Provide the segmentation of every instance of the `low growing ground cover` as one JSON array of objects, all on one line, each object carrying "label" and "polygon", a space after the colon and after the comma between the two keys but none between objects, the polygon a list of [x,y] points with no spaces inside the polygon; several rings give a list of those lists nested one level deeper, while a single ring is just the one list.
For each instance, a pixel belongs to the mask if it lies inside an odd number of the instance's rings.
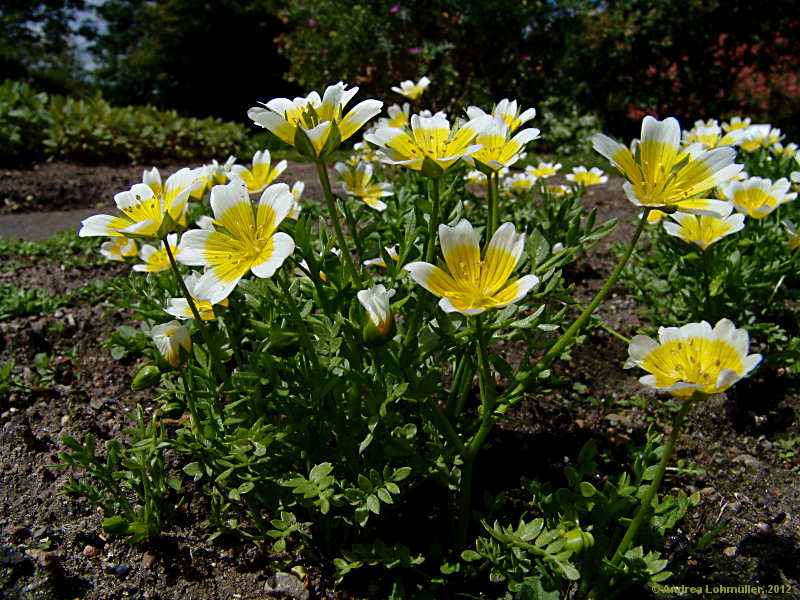
[{"label": "low growing ground cover", "polygon": [[[4,586],[16,593],[108,597],[138,592],[154,597],[260,597],[281,583],[320,597],[543,597],[594,592],[579,585],[593,573],[595,585],[633,580],[628,597],[672,592],[657,585],[710,586],[703,597],[731,597],[722,586],[775,586],[770,593],[790,597],[797,593],[798,565],[796,421],[797,399],[791,360],[771,359],[729,391],[695,402],[678,438],[659,496],[636,543],[644,552],[624,557],[624,572],[607,571],[592,552],[614,551],[639,504],[625,499],[619,473],[629,471],[645,491],[682,403],[639,386],[637,372],[623,369],[630,338],[640,330],[652,335],[658,319],[701,318],[696,305],[728,307],[737,298],[721,276],[734,250],[718,253],[717,261],[687,278],[698,287],[671,314],[634,284],[643,269],[657,269],[658,227],[645,229],[652,250],[642,248],[574,344],[562,347],[547,371],[511,403],[510,396],[526,376],[521,366],[546,358],[558,331],[566,329],[604,286],[630,238],[641,231],[619,178],[581,188],[546,176],[560,167],[533,163],[530,190],[497,201],[496,191],[463,186],[465,170],[425,178],[396,167],[392,172],[395,197],[362,194],[344,203],[344,231],[317,234],[331,213],[303,196],[301,219],[281,232],[293,235],[306,279],[265,281],[250,277],[228,299],[235,304],[207,322],[215,341],[205,344],[199,329],[192,329],[192,353],[155,352],[151,336],[179,291],[169,271],[127,274],[129,266],[100,264],[96,243],[62,237],[41,246],[5,242],[5,263],[11,287],[49,290],[4,306],[3,384],[10,394],[3,415],[4,489],[37,491],[4,498]],[[528,234],[522,273],[539,278],[528,306],[491,308],[476,327],[475,315],[451,316],[392,267],[391,241],[397,241],[401,265],[442,254],[437,239],[424,219],[439,201],[441,220],[455,226],[464,215],[481,230],[508,218]],[[365,273],[403,290],[391,302],[399,336],[371,316],[380,303],[358,302],[355,293],[367,289]],[[775,321],[775,326],[754,330],[749,352],[774,357],[796,335],[789,320]],[[792,307],[791,274],[780,263],[766,298],[782,311]],[[401,339],[416,324],[422,373],[403,369]],[[624,511],[618,532],[602,523],[601,506],[615,495]],[[236,224],[224,222],[218,194],[210,199],[219,233],[235,234]],[[774,312],[743,303],[738,327]],[[414,388],[429,380],[430,392],[453,434]],[[303,346],[301,320],[313,329],[319,366]],[[334,244],[352,248],[362,263],[350,265],[330,250]],[[780,227],[758,229],[777,249],[786,243]],[[67,460],[95,471],[92,479],[53,465]],[[352,189],[368,170],[354,162],[344,183]],[[390,393],[386,407],[376,406],[368,382]],[[389,265],[388,275],[377,266],[361,271],[370,253]],[[689,250],[669,265],[697,265]],[[513,320],[512,330],[535,326],[529,337],[504,332]],[[56,496],[65,486],[90,502]],[[210,213],[207,205],[192,205],[191,218]],[[469,472],[472,494],[464,506],[464,476]],[[645,585],[668,566],[673,577]],[[220,349],[219,364],[197,348]],[[458,450],[478,438],[479,454]],[[86,460],[93,441],[100,461]],[[106,280],[86,291],[81,281]],[[470,311],[454,296],[454,310]],[[461,263],[447,261],[454,277]],[[414,304],[427,316],[416,322]],[[342,405],[324,400],[339,393]],[[151,265],[155,251],[139,257]],[[337,335],[321,335],[334,323]],[[364,374],[349,372],[358,361]],[[284,453],[299,448],[299,460]],[[269,374],[256,382],[250,372]]]}]

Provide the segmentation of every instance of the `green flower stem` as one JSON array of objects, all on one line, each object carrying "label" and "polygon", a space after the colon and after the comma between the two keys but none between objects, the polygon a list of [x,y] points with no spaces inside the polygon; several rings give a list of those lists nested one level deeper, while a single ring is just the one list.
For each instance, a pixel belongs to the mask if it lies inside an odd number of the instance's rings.
[{"label": "green flower stem", "polygon": [[481,425],[478,431],[471,441],[468,448],[468,454],[474,458],[480,450],[494,423],[493,414],[497,404],[497,399],[494,379],[491,374],[488,355],[488,343],[484,335],[480,314],[475,320],[476,326],[478,368],[479,374],[479,386],[481,397],[482,410],[481,415]]},{"label": "green flower stem", "polygon": [[459,393],[462,384],[462,380],[465,375],[465,367],[467,360],[467,353],[462,353],[454,369],[453,374],[450,394],[447,405],[447,415],[451,420],[461,413],[463,406],[463,400]]},{"label": "green flower stem", "polygon": [[171,264],[172,271],[189,306],[196,323],[210,354],[215,369],[220,380],[227,385],[230,383],[229,377],[227,371],[223,368],[222,363],[217,354],[216,348],[212,342],[211,337],[205,324],[199,314],[193,298],[189,292],[182,278],[169,244],[165,235],[162,241]]},{"label": "green flower stem", "polygon": [[459,513],[458,528],[456,534],[456,551],[459,552],[466,547],[471,513],[471,492],[475,459],[471,456],[467,456],[464,460],[461,469],[459,496]]},{"label": "green flower stem", "polygon": [[496,391],[489,364],[488,351],[488,342],[483,331],[481,317],[477,316],[475,320],[475,332],[477,340],[477,352],[480,396],[481,396],[481,424],[478,431],[469,443],[461,470],[461,479],[459,493],[459,507],[460,513],[457,537],[457,546],[459,550],[465,547],[469,527],[471,508],[471,492],[475,459],[486,439],[494,424],[494,418],[493,414],[496,407]]},{"label": "green flower stem", "polygon": [[[283,293],[298,332],[305,356],[315,370],[319,369],[316,352],[311,342],[309,334],[294,298],[290,292],[289,285],[282,272],[277,272],[275,277]],[[311,383],[316,387],[317,379],[312,377]]]},{"label": "green flower stem", "polygon": [[[425,262],[432,263],[434,259],[436,230],[438,225],[440,202],[440,178],[433,178],[431,181],[430,195],[432,203],[432,210],[429,221],[427,238],[425,242],[424,250]],[[407,328],[403,343],[404,350],[408,348],[419,332],[420,321],[422,316],[422,303],[418,301]]]},{"label": "green flower stem", "polygon": [[188,378],[188,370],[182,364],[177,368],[183,382],[184,389],[187,406],[189,410],[192,423],[192,428],[201,440],[204,438],[200,423],[201,423],[194,399],[194,395]]},{"label": "green flower stem", "polygon": [[508,397],[515,399],[521,396],[529,384],[537,378],[539,374],[558,358],[569,342],[581,329],[589,319],[594,311],[599,305],[615,284],[631,255],[645,226],[650,209],[646,208],[643,212],[637,228],[625,253],[604,285],[594,298],[577,319],[538,362],[534,369],[521,379]]},{"label": "green flower stem", "polygon": [[432,203],[432,209],[428,226],[428,233],[425,245],[425,262],[432,263],[434,257],[435,245],[435,241],[439,218],[440,202],[440,177],[431,179],[430,195]]},{"label": "green flower stem", "polygon": [[330,218],[337,238],[337,242],[341,250],[349,271],[353,284],[360,289],[360,276],[352,257],[341,227],[326,167],[324,161],[317,160],[316,164],[321,185],[325,199],[328,212]]},{"label": "green flower stem", "polygon": [[468,451],[457,433],[442,411],[434,396],[429,404],[429,410],[432,418],[437,428],[453,445],[456,449],[458,453],[462,458],[466,456]]},{"label": "green flower stem", "polygon": [[624,554],[632,544],[636,534],[644,521],[662,481],[669,461],[673,453],[675,444],[682,424],[693,400],[701,394],[695,393],[689,398],[685,400],[674,420],[672,429],[657,469],[656,473],[647,490],[641,505],[625,533],[610,562],[612,566],[617,566],[621,561]]},{"label": "green flower stem", "polygon": [[497,229],[499,218],[499,172],[494,171],[487,176],[489,209],[488,216],[489,216],[486,239],[489,240]]},{"label": "green flower stem", "polygon": [[702,256],[703,276],[703,280],[705,300],[705,313],[712,313],[708,317],[711,322],[715,322],[716,321],[714,313],[711,309],[710,278],[710,269],[708,253],[712,251],[710,246],[703,250]]}]

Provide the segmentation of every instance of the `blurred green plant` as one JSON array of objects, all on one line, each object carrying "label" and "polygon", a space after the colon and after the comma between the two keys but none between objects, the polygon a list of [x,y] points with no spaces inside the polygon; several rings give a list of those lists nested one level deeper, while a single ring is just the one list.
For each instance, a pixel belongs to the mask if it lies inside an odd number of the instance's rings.
[{"label": "blurred green plant", "polygon": [[84,163],[147,163],[163,160],[194,160],[206,156],[246,155],[252,153],[255,147],[243,126],[212,118],[201,119],[181,117],[176,111],[160,111],[151,106],[137,107],[114,107],[100,97],[81,99],[36,93],[28,84],[6,80],[0,87],[0,133],[0,162],[11,164],[35,160],[66,160]]}]

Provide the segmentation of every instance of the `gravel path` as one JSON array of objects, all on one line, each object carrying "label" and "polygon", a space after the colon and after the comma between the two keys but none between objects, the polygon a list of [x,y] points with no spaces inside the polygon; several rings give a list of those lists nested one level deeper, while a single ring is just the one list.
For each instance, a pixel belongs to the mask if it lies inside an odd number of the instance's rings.
[{"label": "gravel path", "polygon": [[[26,181],[21,180],[26,177],[35,179],[38,203],[47,206],[48,202],[63,199],[65,194],[62,183],[56,180],[56,174],[49,169],[71,169],[68,179],[75,189],[67,190],[71,196],[87,199],[86,204],[92,204],[88,199],[96,199],[100,188],[100,201],[89,208],[84,207],[60,210],[41,210],[0,215],[0,238],[20,238],[33,241],[45,239],[57,233],[73,228],[77,231],[80,227],[81,221],[91,215],[103,213],[112,214],[116,212],[112,190],[121,191],[138,182],[139,167],[123,168],[124,176],[120,177],[112,168],[94,168],[60,164],[56,165],[44,165],[37,173],[13,172],[13,180],[18,189],[25,190]],[[296,181],[305,181],[305,188],[302,199],[309,202],[321,202],[323,197],[315,165],[308,163],[297,163],[291,162],[278,180],[291,186]],[[97,174],[110,185],[99,186]],[[329,176],[334,182],[336,173],[329,167]],[[84,171],[92,176],[79,177]],[[166,178],[167,170],[162,175]],[[125,183],[120,182],[126,177]]]},{"label": "gravel path", "polygon": [[80,209],[82,210],[59,211],[40,213],[26,213],[6,215],[0,215],[0,238],[21,238],[32,241],[45,239],[62,231],[72,228],[76,230],[80,227],[81,221],[89,216],[101,212],[96,209]]}]

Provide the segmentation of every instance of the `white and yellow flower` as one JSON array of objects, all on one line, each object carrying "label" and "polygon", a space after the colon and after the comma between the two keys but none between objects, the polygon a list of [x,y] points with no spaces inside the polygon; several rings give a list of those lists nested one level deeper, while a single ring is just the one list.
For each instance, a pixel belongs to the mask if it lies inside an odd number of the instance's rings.
[{"label": "white and yellow flower", "polygon": [[[382,255],[372,259],[364,260],[363,263],[366,266],[376,266],[386,268],[387,265]],[[399,246],[396,244],[390,247],[384,247],[384,249],[391,260],[397,262],[399,259],[398,250]]]},{"label": "white and yellow flower", "polygon": [[391,90],[411,100],[415,100],[423,93],[430,83],[430,79],[424,75],[416,84],[413,81],[409,80],[402,81],[399,86],[393,86]]},{"label": "white and yellow flower", "polygon": [[746,330],[736,328],[730,320],[722,319],[712,328],[708,322],[692,323],[679,327],[660,327],[658,342],[644,335],[635,335],[629,346],[629,358],[625,368],[639,366],[649,373],[638,381],[652,390],[667,392],[679,398],[689,398],[696,392],[709,395],[723,392],[754,369],[762,359],[760,354],[747,355],[749,348],[749,337]]},{"label": "white and yellow flower", "polygon": [[273,167],[271,164],[271,157],[268,150],[264,150],[255,152],[252,161],[252,168],[248,169],[241,165],[232,165],[229,176],[231,178],[239,178],[243,180],[247,186],[249,194],[261,192],[270,184],[286,169],[288,164],[286,160],[281,161]]},{"label": "white and yellow flower", "polygon": [[797,196],[797,192],[789,192],[790,186],[788,179],[782,178],[774,182],[768,179],[757,177],[752,177],[743,181],[731,181],[722,185],[720,190],[722,195],[733,204],[737,211],[758,220],[765,217],[783,204],[795,199]]},{"label": "white and yellow flower", "polygon": [[567,195],[570,190],[569,186],[557,184],[553,184],[551,185],[545,185],[545,192],[553,198],[562,198]]},{"label": "white and yellow flower", "polygon": [[[742,148],[745,152],[753,152],[763,147],[769,146],[774,142],[779,141],[779,136],[774,135],[772,126],[768,124],[754,124],[743,128],[735,129],[729,133],[735,137],[735,144]],[[776,130],[779,134],[781,130]]]},{"label": "white and yellow flower", "polygon": [[747,117],[743,119],[739,116],[735,116],[728,122],[722,122],[722,129],[726,132],[728,132],[748,128],[751,124],[751,118]]},{"label": "white and yellow flower", "polygon": [[137,244],[134,240],[123,237],[119,237],[110,241],[104,242],[100,248],[100,252],[106,259],[116,261],[124,262],[126,258],[131,258],[137,256],[138,250]]},{"label": "white and yellow flower", "polygon": [[770,147],[770,151],[776,156],[782,159],[787,158],[789,159],[798,157],[798,145],[793,142],[789,143],[784,146],[781,142],[777,142]]},{"label": "white and yellow flower", "polygon": [[341,141],[348,139],[370,119],[379,113],[383,105],[380,100],[363,100],[345,115],[342,114],[346,105],[358,91],[358,86],[347,90],[343,81],[328,87],[325,91],[322,98],[314,91],[304,98],[300,97],[290,100],[286,98],[279,98],[271,100],[262,107],[253,107],[248,110],[248,116],[257,124],[269,130],[283,141],[297,148],[300,153],[315,159],[322,159],[339,147]]},{"label": "white and yellow flower", "polygon": [[151,330],[151,336],[156,347],[166,362],[173,367],[177,367],[181,361],[181,347],[187,353],[191,351],[191,338],[189,334],[188,326],[182,325],[177,321],[174,320],[166,323],[154,326]]},{"label": "white and yellow flower", "polygon": [[696,215],[678,212],[671,215],[672,221],[663,221],[664,228],[668,234],[683,239],[686,243],[694,244],[705,250],[712,244],[727,236],[743,229],[745,217],[742,213],[730,214],[733,210],[733,205],[729,205],[728,214],[722,217],[716,217],[705,215]]},{"label": "white and yellow flower", "polygon": [[536,167],[530,165],[525,168],[526,173],[539,179],[545,179],[556,175],[562,167],[562,163],[557,163],[540,161]]},{"label": "white and yellow flower", "polygon": [[487,187],[488,183],[487,175],[484,173],[474,168],[465,175],[465,180],[466,184],[470,185],[474,185],[483,187]]},{"label": "white and yellow flower", "polygon": [[387,108],[388,118],[381,118],[378,122],[378,127],[388,127],[403,128],[409,122],[410,116],[410,104],[406,102],[402,105],[395,103]]},{"label": "white and yellow flower", "polygon": [[479,132],[482,118],[478,121],[472,120],[460,126],[456,124],[452,129],[448,120],[441,116],[422,117],[414,114],[411,118],[410,130],[390,127],[379,128],[375,131],[364,135],[365,140],[379,148],[382,160],[389,164],[402,165],[414,170],[421,171],[430,177],[439,177],[448,168],[460,159],[471,155],[480,149],[480,145],[472,143]]},{"label": "white and yellow flower", "polygon": [[117,216],[107,215],[95,215],[83,220],[79,236],[84,237],[96,236],[157,237],[167,212],[175,223],[185,223],[185,210],[190,193],[202,185],[197,179],[197,174],[193,169],[183,168],[170,176],[162,188],[160,182],[160,175],[156,178],[157,170],[144,173],[151,184],[137,183],[128,190],[115,195],[114,200],[122,215]]},{"label": "white and yellow flower", "polygon": [[682,136],[682,142],[683,146],[690,146],[698,143],[708,149],[726,145],[735,145],[737,136],[733,134],[729,133],[724,134],[716,119],[710,119],[705,122],[701,120],[696,121],[692,129],[683,131]]},{"label": "white and yellow flower", "polygon": [[368,344],[373,344],[390,338],[394,332],[394,320],[390,308],[390,299],[395,293],[395,289],[387,290],[383,284],[377,284],[370,288],[358,291],[357,296],[358,300],[365,309],[367,313],[363,326],[363,339]]},{"label": "white and yellow flower", "polygon": [[465,162],[476,165],[479,170],[486,172],[496,172],[517,162],[520,154],[528,143],[538,138],[541,131],[535,128],[528,128],[520,131],[512,137],[510,127],[502,117],[484,116],[474,118],[472,122],[479,123],[480,130],[475,139],[476,143],[481,145],[480,149],[464,158]]},{"label": "white and yellow flower", "polygon": [[[705,150],[699,145],[694,145],[682,150],[680,146],[680,127],[677,120],[671,117],[660,122],[649,115],[643,119],[641,136],[636,156],[625,146],[602,134],[593,136],[593,148],[604,156],[628,179],[623,188],[629,200],[635,205],[652,209],[670,208],[692,213],[713,215],[724,213],[726,208],[723,201],[702,197],[719,184],[732,178],[742,169],[742,165],[734,164],[736,153],[732,147],[723,147]],[[647,218],[651,222],[658,222],[664,214],[661,210],[652,210]]]},{"label": "white and yellow flower", "polygon": [[540,282],[537,276],[530,274],[517,279],[510,277],[524,250],[525,233],[517,234],[513,223],[505,223],[498,227],[489,244],[482,261],[478,237],[469,221],[462,219],[454,228],[443,224],[439,226],[439,237],[447,270],[425,262],[413,262],[404,267],[414,281],[441,299],[438,305],[446,312],[459,312],[465,315],[476,315],[490,308],[499,308],[518,301]]},{"label": "white and yellow flower", "polygon": [[[183,278],[184,283],[194,303],[200,318],[205,321],[214,320],[215,316],[212,303],[206,300],[201,300],[197,298],[196,289],[201,278],[201,273],[193,272]],[[164,309],[166,313],[179,319],[185,320],[193,317],[192,311],[186,298],[169,298]],[[228,306],[228,299],[225,298],[216,304],[226,307]]]},{"label": "white and yellow flower", "polygon": [[292,208],[286,218],[297,220],[302,209],[302,196],[305,184],[301,181],[296,181],[291,188],[291,192],[293,199]]},{"label": "white and yellow flower", "polygon": [[[145,262],[133,266],[133,270],[141,272],[161,272],[171,269],[171,264],[163,240],[158,248],[149,244],[143,244],[138,253],[139,259]],[[175,260],[179,260],[180,249],[178,245],[178,238],[177,234],[168,234],[167,242]]]},{"label": "white and yellow flower", "polygon": [[230,155],[224,164],[219,164],[217,160],[213,158],[211,165],[207,166],[210,175],[208,183],[208,187],[215,185],[223,185],[229,181],[229,176],[236,160],[236,156]]},{"label": "white and yellow flower", "polygon": [[527,171],[514,173],[511,177],[507,178],[503,181],[503,188],[512,194],[520,196],[530,192],[536,185],[539,178]]},{"label": "white and yellow flower", "polygon": [[213,170],[213,164],[207,164],[194,169],[195,175],[195,181],[200,184],[197,188],[190,193],[190,197],[199,200],[203,197],[206,191],[212,186],[214,181]]},{"label": "white and yellow flower", "polygon": [[[530,108],[520,112],[517,101],[504,98],[494,106],[490,114],[495,117],[501,118],[512,132],[516,131],[522,124],[532,119],[536,116],[536,112],[535,108]],[[471,106],[465,109],[470,119],[474,119],[480,116],[488,114],[480,108],[475,106]]]},{"label": "white and yellow flower", "polygon": [[346,194],[363,200],[367,205],[376,210],[382,211],[388,206],[380,199],[393,195],[392,186],[388,182],[372,182],[373,169],[370,163],[359,162],[354,169],[338,161],[333,167],[340,175],[343,190]]},{"label": "white and yellow flower", "polygon": [[608,181],[608,177],[603,171],[596,167],[592,167],[589,171],[585,166],[577,166],[572,169],[572,173],[566,175],[566,179],[578,185],[583,185],[585,188],[592,185],[603,184]]},{"label": "white and yellow flower", "polygon": [[236,181],[212,188],[210,201],[215,220],[221,226],[212,230],[190,230],[182,235],[180,260],[183,264],[207,267],[205,272],[195,287],[197,298],[216,304],[229,295],[243,276],[249,271],[259,278],[270,278],[294,249],[294,240],[287,234],[276,230],[293,206],[293,197],[286,184],[272,184],[263,191],[257,207],[251,202],[244,182]]}]

